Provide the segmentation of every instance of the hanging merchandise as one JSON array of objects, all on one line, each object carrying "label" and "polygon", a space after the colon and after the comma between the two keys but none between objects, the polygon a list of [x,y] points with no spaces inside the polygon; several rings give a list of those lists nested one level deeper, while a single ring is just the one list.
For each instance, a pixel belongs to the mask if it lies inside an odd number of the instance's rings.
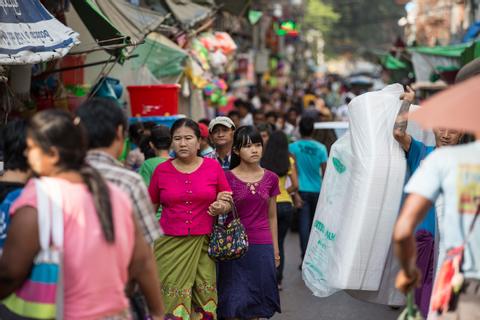
[{"label": "hanging merchandise", "polygon": [[205,87],[208,83],[208,81],[204,75],[204,72],[201,67],[194,59],[190,58],[189,57],[186,64],[185,73],[185,74],[196,88],[201,89],[205,88]]},{"label": "hanging merchandise", "polygon": [[224,32],[216,32],[214,33],[204,33],[200,35],[199,40],[208,51],[213,52],[219,50],[226,55],[231,55],[237,48],[236,44],[228,33]]},{"label": "hanging merchandise", "polygon": [[230,55],[233,53],[237,50],[237,46],[234,41],[228,33],[224,32],[215,32],[216,45],[215,49],[220,50],[226,55]]},{"label": "hanging merchandise", "polygon": [[210,69],[209,62],[208,64],[208,59],[209,53],[207,49],[200,40],[196,39],[193,39],[190,51],[192,55],[199,63],[204,70],[207,71]]},{"label": "hanging merchandise", "polygon": [[227,105],[228,103],[228,98],[226,94],[228,89],[228,85],[227,84],[223,79],[217,78],[216,78],[209,84],[204,88],[204,94],[208,97],[210,101],[213,105],[222,107]]},{"label": "hanging merchandise", "polygon": [[263,15],[264,14],[260,11],[253,10],[249,10],[248,15],[248,19],[251,25],[255,25],[261,18]]},{"label": "hanging merchandise", "polygon": [[123,87],[118,79],[113,78],[109,77],[102,77],[96,85],[91,89],[91,94],[96,97],[108,98],[116,100],[120,99],[123,93]]},{"label": "hanging merchandise", "polygon": [[225,73],[225,66],[228,62],[228,57],[219,50],[217,50],[209,55],[209,61],[212,68],[215,74],[220,74]]}]

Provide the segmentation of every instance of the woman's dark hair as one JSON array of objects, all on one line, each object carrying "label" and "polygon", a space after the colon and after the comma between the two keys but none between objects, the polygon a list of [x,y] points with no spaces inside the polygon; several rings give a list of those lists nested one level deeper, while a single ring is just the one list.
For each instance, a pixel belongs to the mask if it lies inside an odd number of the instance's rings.
[{"label": "woman's dark hair", "polygon": [[274,172],[280,177],[286,176],[290,168],[290,158],[288,144],[288,139],[285,133],[281,131],[276,131],[271,134],[267,144],[265,148],[261,163],[262,167],[269,170]]},{"label": "woman's dark hair", "polygon": [[195,135],[199,140],[201,136],[200,131],[198,124],[194,121],[188,118],[182,118],[177,120],[173,123],[173,124],[170,130],[170,134],[172,138],[175,132],[175,131],[182,127],[187,127],[193,130]]},{"label": "woman's dark hair", "polygon": [[115,238],[109,189],[106,183],[100,174],[94,169],[86,164],[85,160],[87,149],[87,138],[85,130],[79,117],[73,118],[71,114],[65,111],[59,110],[47,110],[36,114],[31,120],[27,129],[27,136],[35,141],[36,144],[46,153],[52,153],[54,148],[58,153],[59,159],[55,166],[64,171],[70,170],[79,172],[93,197],[95,207],[105,238],[107,242],[113,243]]},{"label": "woman's dark hair", "polygon": [[241,160],[239,156],[233,150],[240,151],[240,149],[248,144],[252,144],[261,143],[263,148],[263,141],[261,137],[260,132],[253,126],[243,126],[235,130],[231,155],[230,170],[233,169],[239,165]]},{"label": "woman's dark hair", "polygon": [[19,170],[25,172],[28,170],[29,166],[25,156],[26,142],[26,128],[27,124],[25,120],[14,120],[7,123],[1,130],[1,141],[0,141],[4,164],[4,170]]}]

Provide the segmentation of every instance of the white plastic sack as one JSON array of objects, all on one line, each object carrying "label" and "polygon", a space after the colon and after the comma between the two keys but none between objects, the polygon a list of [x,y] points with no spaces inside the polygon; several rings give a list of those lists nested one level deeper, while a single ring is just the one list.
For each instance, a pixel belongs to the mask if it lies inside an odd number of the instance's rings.
[{"label": "white plastic sack", "polygon": [[[348,294],[357,299],[370,302],[372,303],[381,304],[392,306],[404,306],[406,302],[405,295],[395,288],[395,280],[397,275],[400,270],[400,266],[395,256],[394,255],[392,246],[391,246],[387,255],[379,289],[375,291],[357,290],[347,290]],[[408,121],[407,133],[409,134],[415,139],[427,145],[435,145],[435,138],[433,132],[430,130],[423,130],[420,125],[412,121]],[[420,106],[412,105],[410,108],[410,112],[417,110]]]},{"label": "white plastic sack", "polygon": [[379,290],[385,265],[390,247],[393,228],[399,210],[406,169],[405,155],[399,144],[393,138],[393,126],[401,104],[399,97],[403,90],[402,85],[397,84],[388,86],[380,91],[366,93],[353,99],[349,104],[350,130],[332,146],[311,232],[308,246],[303,265],[303,277],[306,284],[316,296],[323,297],[328,296],[340,290],[349,289],[374,291]]}]

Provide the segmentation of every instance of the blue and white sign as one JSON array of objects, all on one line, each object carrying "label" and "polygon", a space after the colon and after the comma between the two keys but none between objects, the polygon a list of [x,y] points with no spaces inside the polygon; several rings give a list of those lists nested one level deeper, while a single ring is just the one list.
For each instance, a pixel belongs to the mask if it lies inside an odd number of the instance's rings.
[{"label": "blue and white sign", "polygon": [[63,57],[74,45],[78,43],[78,33],[69,28],[53,17],[43,6],[38,0],[0,0],[0,65],[4,64],[33,64]]}]

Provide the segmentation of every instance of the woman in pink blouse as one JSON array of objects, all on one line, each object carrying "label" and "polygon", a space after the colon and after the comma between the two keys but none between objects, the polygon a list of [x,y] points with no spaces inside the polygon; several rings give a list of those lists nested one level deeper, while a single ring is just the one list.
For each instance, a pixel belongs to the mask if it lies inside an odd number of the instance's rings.
[{"label": "woman in pink blouse", "polygon": [[[125,294],[126,282],[131,279],[137,282],[146,299],[153,319],[164,319],[158,279],[155,270],[155,262],[149,248],[135,222],[129,198],[119,189],[103,180],[98,172],[85,164],[87,145],[85,132],[78,118],[74,120],[69,113],[57,110],[48,110],[36,114],[29,123],[27,134],[27,158],[33,172],[58,188],[62,204],[63,222],[62,272],[63,276],[63,319],[72,320],[131,319],[128,300]],[[34,278],[30,273],[36,256],[40,250],[39,230],[50,221],[37,219],[37,187],[33,179],[27,185],[11,209],[12,219],[0,264],[0,299],[6,298],[0,308],[0,319],[17,319],[18,312],[39,315],[38,311],[45,303],[48,294],[37,293],[44,283],[29,282],[24,286],[25,281]],[[26,287],[33,284],[36,291],[34,295]],[[20,308],[22,301],[27,302],[24,309]],[[47,191],[48,197],[53,196]]]},{"label": "woman in pink blouse", "polygon": [[149,192],[153,203],[162,206],[162,214],[160,222],[165,234],[155,244],[155,252],[167,318],[182,319],[216,319],[217,298],[215,262],[208,256],[208,242],[214,221],[214,216],[228,212],[230,208],[231,195],[230,188],[223,171],[216,160],[198,157],[200,146],[200,131],[198,125],[192,120],[184,118],[176,121],[171,128],[172,144],[176,157],[161,164],[155,170],[150,183]]}]

